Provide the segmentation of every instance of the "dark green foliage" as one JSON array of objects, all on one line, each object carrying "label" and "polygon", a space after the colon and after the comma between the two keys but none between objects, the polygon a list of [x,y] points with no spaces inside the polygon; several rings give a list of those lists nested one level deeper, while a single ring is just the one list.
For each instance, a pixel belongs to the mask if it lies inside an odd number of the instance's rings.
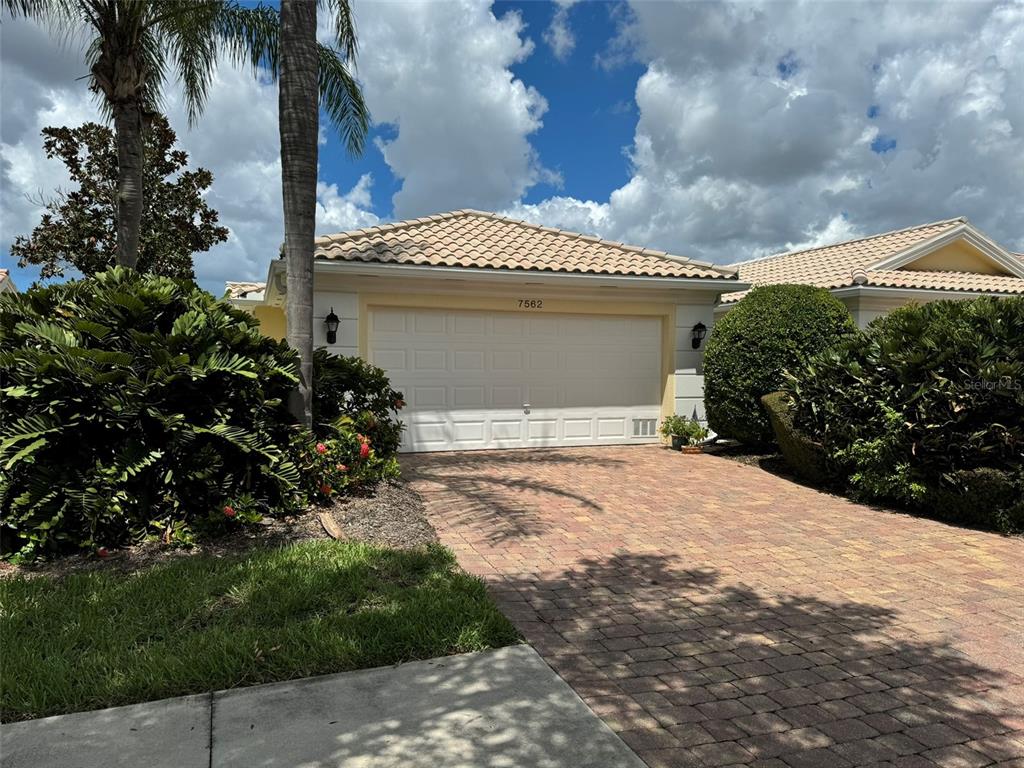
[{"label": "dark green foliage", "polygon": [[828,483],[830,476],[827,465],[827,458],[822,446],[795,428],[792,418],[789,399],[786,393],[781,391],[765,395],[761,400],[771,424],[780,450],[788,465],[801,479],[816,485],[824,485]]},{"label": "dark green foliage", "polygon": [[[984,298],[972,301],[943,301],[900,309],[872,323],[867,330],[812,358],[786,385],[795,403],[794,421],[798,428],[822,443],[843,479],[860,497],[893,500],[927,512],[937,490],[967,487],[958,473],[982,467],[1018,475],[1024,462],[1024,298],[1000,299]],[[1005,497],[987,517],[991,525],[1007,516],[1020,496]],[[987,489],[1003,487],[989,483]]]},{"label": "dark green foliage", "polygon": [[762,396],[778,390],[783,386],[783,372],[800,364],[811,354],[833,345],[855,330],[855,325],[846,307],[826,290],[803,285],[773,285],[755,288],[716,324],[707,345],[704,362],[705,400],[709,427],[720,436],[732,438],[753,446],[765,446],[773,441],[772,427],[760,401]]},{"label": "dark green foliage", "polygon": [[[42,277],[62,276],[69,267],[88,275],[113,267],[116,258],[118,167],[117,149],[112,129],[93,122],[74,128],[43,128],[46,157],[62,160],[76,188],[47,201],[41,222],[28,237],[17,236],[10,252],[19,259],[19,265],[40,264]],[[144,135],[143,205],[137,270],[172,277],[193,278],[193,254],[206,251],[228,238],[228,228],[218,225],[218,213],[207,205],[203,196],[214,180],[211,172],[202,168],[187,170],[188,154],[175,147],[176,135],[163,115],[155,115]]]},{"label": "dark green foliage", "polygon": [[354,429],[367,437],[377,456],[386,459],[394,456],[400,444],[402,425],[396,415],[404,405],[403,394],[391,388],[390,382],[384,371],[358,357],[332,356],[323,348],[314,351],[313,367],[314,371],[313,418],[314,430],[319,437],[334,436],[339,418],[347,417],[352,420]]},{"label": "dark green foliage", "polygon": [[80,547],[111,546],[150,534],[169,535],[197,524],[234,525],[238,520],[225,517],[224,506],[237,503],[240,509],[266,511],[290,504],[300,477],[285,451],[292,429],[283,401],[296,382],[296,356],[283,344],[262,336],[254,319],[186,282],[115,268],[84,280],[45,287],[0,299],[0,369],[4,405],[0,430],[0,513],[6,550],[20,549],[26,554]]},{"label": "dark green foliage", "polygon": [[326,436],[314,442],[310,441],[306,432],[296,438],[291,448],[291,452],[302,476],[302,486],[308,500],[325,503],[336,496],[373,486],[383,480],[396,479],[399,475],[399,464],[394,454],[382,454],[375,449],[370,438],[359,429],[354,421],[347,417],[341,417],[334,423]]},{"label": "dark green foliage", "polygon": [[928,514],[939,519],[1009,532],[1024,531],[1024,472],[1012,473],[986,467],[952,472],[927,488],[920,507]]}]

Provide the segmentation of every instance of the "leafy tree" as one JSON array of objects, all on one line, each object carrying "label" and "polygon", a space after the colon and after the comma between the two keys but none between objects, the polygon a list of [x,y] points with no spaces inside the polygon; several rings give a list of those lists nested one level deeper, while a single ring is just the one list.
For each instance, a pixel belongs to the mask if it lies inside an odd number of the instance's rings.
[{"label": "leafy tree", "polygon": [[[47,157],[62,160],[78,189],[60,193],[46,203],[46,212],[30,236],[18,236],[10,251],[19,258],[19,265],[42,264],[42,277],[62,276],[69,267],[89,276],[115,265],[117,248],[116,227],[117,208],[118,160],[113,131],[95,122],[76,127],[49,127],[42,130]],[[193,279],[192,254],[205,251],[228,238],[228,229],[218,225],[218,214],[203,200],[203,195],[214,179],[207,169],[186,170],[188,154],[174,147],[176,135],[164,116],[155,116],[145,136],[143,183],[143,209],[137,269],[151,274]]]},{"label": "leafy tree", "polygon": [[[191,124],[203,110],[219,53],[225,52],[234,60],[247,61],[277,77],[280,22],[278,11],[266,6],[247,8],[229,0],[0,0],[0,4],[13,16],[23,15],[47,24],[58,37],[69,37],[86,30],[92,37],[86,53],[89,86],[113,121],[118,159],[117,216],[117,264],[135,268],[139,255],[143,202],[144,130],[158,109],[166,78],[179,81]],[[351,146],[361,146],[368,120],[360,92],[339,53],[319,45],[318,81],[322,103]]]}]

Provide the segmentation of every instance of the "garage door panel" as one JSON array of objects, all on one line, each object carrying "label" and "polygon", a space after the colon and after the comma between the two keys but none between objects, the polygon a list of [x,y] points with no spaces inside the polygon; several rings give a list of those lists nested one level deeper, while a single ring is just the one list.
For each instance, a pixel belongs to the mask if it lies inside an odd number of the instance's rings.
[{"label": "garage door panel", "polygon": [[527,422],[528,438],[532,440],[557,438],[558,434],[558,423],[557,419],[553,418],[533,419],[528,417]]},{"label": "garage door panel", "polygon": [[[369,359],[390,373],[395,387],[406,393],[404,450],[438,450],[650,442],[656,438],[647,430],[634,432],[634,421],[658,419],[661,399],[661,320],[653,318],[571,315],[536,315],[463,311],[387,309],[370,312]],[[530,414],[523,413],[524,403],[530,403]]]},{"label": "garage door panel", "polygon": [[395,375],[408,370],[406,352],[404,349],[377,349],[372,352],[371,357],[371,362],[375,365],[388,371]]},{"label": "garage door panel", "polygon": [[405,333],[406,329],[405,325],[406,313],[402,311],[386,310],[378,310],[373,313],[372,328],[375,333]]},{"label": "garage door panel", "polygon": [[564,437],[568,440],[589,440],[594,438],[594,420],[589,418],[567,418],[563,420]]},{"label": "garage door panel", "polygon": [[498,441],[521,441],[523,436],[522,423],[522,419],[506,419],[496,418],[491,421],[491,435],[493,440]]},{"label": "garage door panel", "polygon": [[532,409],[549,408],[555,408],[562,404],[560,395],[561,391],[559,388],[548,386],[532,386],[527,389],[527,397],[524,403],[529,403]]},{"label": "garage door panel", "polygon": [[598,418],[598,438],[625,438],[627,433],[626,430],[626,418]]},{"label": "garage door panel", "polygon": [[456,350],[453,354],[453,370],[460,373],[464,372],[479,371],[485,370],[485,360],[486,356],[484,350],[472,350],[462,349]]},{"label": "garage door panel", "polygon": [[412,325],[414,333],[418,335],[427,335],[444,336],[446,333],[446,323],[447,319],[445,315],[441,313],[431,312],[418,312],[413,315],[413,321]]},{"label": "garage door panel", "polygon": [[447,405],[446,388],[442,386],[415,386],[412,390],[412,396],[410,401],[415,409],[434,409],[443,408]]},{"label": "garage door panel", "polygon": [[521,409],[524,402],[525,402],[523,389],[519,387],[499,386],[490,388],[491,399],[488,405],[494,408]]},{"label": "garage door panel", "polygon": [[453,316],[452,329],[453,333],[457,335],[468,336],[484,336],[486,332],[486,316],[479,314],[460,313]]},{"label": "garage door panel", "polygon": [[497,337],[509,337],[519,339],[523,338],[525,320],[524,318],[511,315],[496,315],[490,318],[491,331],[491,335]]},{"label": "garage door panel", "polygon": [[413,366],[412,371],[447,371],[447,356],[446,352],[442,350],[420,349],[414,349],[412,352]]},{"label": "garage door panel", "polygon": [[468,421],[454,420],[452,433],[454,442],[463,446],[469,445],[474,446],[478,445],[483,446],[486,442],[486,422],[482,419],[476,419]]},{"label": "garage door panel", "polygon": [[519,349],[501,349],[491,352],[491,370],[503,372],[518,372],[523,370],[523,350]]},{"label": "garage door panel", "polygon": [[452,406],[459,409],[474,408],[480,408],[486,406],[486,388],[482,385],[476,386],[456,386],[452,388]]}]

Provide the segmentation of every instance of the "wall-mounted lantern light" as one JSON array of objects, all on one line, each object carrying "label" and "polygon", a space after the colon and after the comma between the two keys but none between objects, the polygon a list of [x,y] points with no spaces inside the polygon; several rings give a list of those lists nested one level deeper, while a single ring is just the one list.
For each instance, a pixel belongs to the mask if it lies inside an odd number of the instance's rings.
[{"label": "wall-mounted lantern light", "polygon": [[692,341],[692,348],[696,350],[700,348],[702,342],[706,336],[707,332],[707,328],[702,322],[698,322],[693,328],[691,333]]},{"label": "wall-mounted lantern light", "polygon": [[337,333],[340,323],[340,318],[334,313],[333,306],[330,312],[326,317],[324,321],[326,329],[326,338],[328,344],[335,344],[337,340]]}]

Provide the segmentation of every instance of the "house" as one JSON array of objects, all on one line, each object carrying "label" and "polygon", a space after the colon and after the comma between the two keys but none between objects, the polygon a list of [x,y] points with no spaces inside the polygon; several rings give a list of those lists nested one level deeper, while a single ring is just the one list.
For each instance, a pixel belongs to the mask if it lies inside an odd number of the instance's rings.
[{"label": "house", "polygon": [[[859,326],[864,327],[872,320],[894,309],[912,302],[922,303],[938,299],[1024,295],[1024,258],[1003,248],[962,218],[955,218],[817,248],[795,251],[732,264],[742,281],[755,285],[786,283],[802,283],[827,288],[849,308]],[[727,312],[745,295],[746,290],[723,295],[715,314],[719,317]]]},{"label": "house", "polygon": [[[360,355],[387,371],[395,387],[406,394],[404,450],[419,451],[656,442],[658,419],[674,412],[703,418],[702,345],[720,295],[747,289],[734,270],[658,251],[535,225],[486,212],[459,211],[317,238],[315,249],[314,343],[337,354]],[[271,263],[266,283],[229,283],[231,301],[257,317],[268,336],[284,337],[285,263],[279,259]],[[326,318],[338,320],[337,332],[328,337]]]}]

